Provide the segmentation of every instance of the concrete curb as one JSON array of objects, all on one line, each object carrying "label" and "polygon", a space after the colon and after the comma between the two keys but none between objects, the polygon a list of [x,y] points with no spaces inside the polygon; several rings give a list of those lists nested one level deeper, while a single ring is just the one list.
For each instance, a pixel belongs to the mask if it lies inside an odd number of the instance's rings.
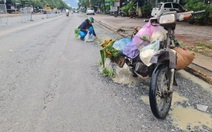
[{"label": "concrete curb", "polygon": [[212,71],[210,71],[210,70],[200,66],[197,64],[193,63],[192,62],[189,66],[184,69],[186,71],[203,80],[212,85]]},{"label": "concrete curb", "polygon": [[[186,71],[199,78],[203,80],[212,85],[212,71],[210,71],[210,70],[200,66],[200,65],[193,63],[192,62],[189,66],[184,69]],[[106,24],[99,21],[94,21],[96,22],[100,25],[101,25],[110,30],[116,33],[122,37],[128,37],[129,35],[124,34],[120,32],[117,32],[117,29],[115,29],[112,27]]]}]

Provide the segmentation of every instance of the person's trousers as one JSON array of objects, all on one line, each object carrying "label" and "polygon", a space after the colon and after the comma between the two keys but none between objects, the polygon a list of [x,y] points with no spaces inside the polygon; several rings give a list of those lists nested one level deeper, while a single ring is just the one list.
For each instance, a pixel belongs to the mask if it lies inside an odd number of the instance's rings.
[{"label": "person's trousers", "polygon": [[[87,34],[87,32],[81,31],[79,33],[80,39],[82,39],[82,41]],[[94,33],[94,31],[93,27],[90,27],[89,29],[89,33],[90,35]]]}]

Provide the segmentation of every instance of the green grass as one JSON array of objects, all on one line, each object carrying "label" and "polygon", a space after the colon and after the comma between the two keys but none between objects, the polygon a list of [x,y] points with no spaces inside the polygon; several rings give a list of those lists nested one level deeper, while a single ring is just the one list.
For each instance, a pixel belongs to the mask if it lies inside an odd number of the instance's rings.
[{"label": "green grass", "polygon": [[212,44],[202,43],[203,42],[198,42],[197,45],[198,46],[206,47],[210,49],[212,49]]}]

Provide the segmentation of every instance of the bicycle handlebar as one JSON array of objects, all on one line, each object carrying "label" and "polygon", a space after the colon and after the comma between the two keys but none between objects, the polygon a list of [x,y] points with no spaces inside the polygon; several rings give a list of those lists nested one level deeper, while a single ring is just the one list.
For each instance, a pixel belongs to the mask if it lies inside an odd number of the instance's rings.
[{"label": "bicycle handlebar", "polygon": [[192,15],[198,14],[205,13],[205,10],[202,10],[194,12],[193,11]]},{"label": "bicycle handlebar", "polygon": [[[193,15],[205,13],[205,10],[201,10],[199,11],[194,11],[196,12],[193,11],[181,13],[177,14],[179,13],[176,13],[178,18],[177,17],[177,21],[182,21],[183,20],[190,19]],[[152,18],[148,19],[145,19],[144,22],[149,22],[150,20],[153,21],[157,19],[158,18]],[[187,14],[184,14],[185,13]]]}]

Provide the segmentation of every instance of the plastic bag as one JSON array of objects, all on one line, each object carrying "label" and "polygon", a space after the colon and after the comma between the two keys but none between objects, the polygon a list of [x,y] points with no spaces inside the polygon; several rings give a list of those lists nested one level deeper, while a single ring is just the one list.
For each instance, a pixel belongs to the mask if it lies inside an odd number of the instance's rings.
[{"label": "plastic bag", "polygon": [[93,34],[89,34],[89,33],[88,31],[84,39],[85,42],[93,42],[95,38]]},{"label": "plastic bag", "polygon": [[135,58],[138,54],[139,56],[139,52],[138,48],[141,49],[146,46],[147,43],[143,43],[148,41],[150,42],[159,41],[157,40],[162,40],[166,39],[166,35],[164,30],[161,26],[157,25],[152,25],[152,23],[150,21],[142,27],[136,34],[133,38],[132,41],[133,42],[128,43],[125,47],[123,51],[123,55],[124,54],[129,57],[131,58]]},{"label": "plastic bag", "polygon": [[123,55],[124,54],[129,57],[131,58],[135,58],[139,53],[138,47],[143,47],[147,45],[143,45],[144,43],[142,42],[149,40],[149,42],[153,33],[154,32],[158,31],[158,27],[160,26],[156,25],[158,26],[154,26],[150,23],[152,22],[149,22],[143,26],[134,37],[133,36],[132,42],[128,43],[125,47],[123,51]]},{"label": "plastic bag", "polygon": [[150,39],[150,42],[161,40],[160,41],[166,40],[166,38],[167,38],[165,29],[160,26],[159,25],[158,29],[153,32]]},{"label": "plastic bag", "polygon": [[159,25],[152,25],[152,24],[150,21],[144,25],[137,33],[135,36],[136,36],[142,40],[149,40],[150,42],[151,37],[154,32],[158,31]]},{"label": "plastic bag", "polygon": [[118,40],[114,42],[113,47],[114,49],[115,47],[115,49],[120,51],[120,53],[123,53],[123,51],[127,43],[132,42],[132,39],[130,38],[124,38],[119,40]]},{"label": "plastic bag", "polygon": [[135,58],[139,53],[139,51],[135,43],[133,42],[131,42],[127,44],[126,45],[123,51],[123,54],[131,58]]},{"label": "plastic bag", "polygon": [[143,63],[147,66],[149,66],[153,63],[150,63],[151,58],[158,52],[160,44],[160,41],[155,41],[150,44],[146,46],[140,50],[140,58]]}]

